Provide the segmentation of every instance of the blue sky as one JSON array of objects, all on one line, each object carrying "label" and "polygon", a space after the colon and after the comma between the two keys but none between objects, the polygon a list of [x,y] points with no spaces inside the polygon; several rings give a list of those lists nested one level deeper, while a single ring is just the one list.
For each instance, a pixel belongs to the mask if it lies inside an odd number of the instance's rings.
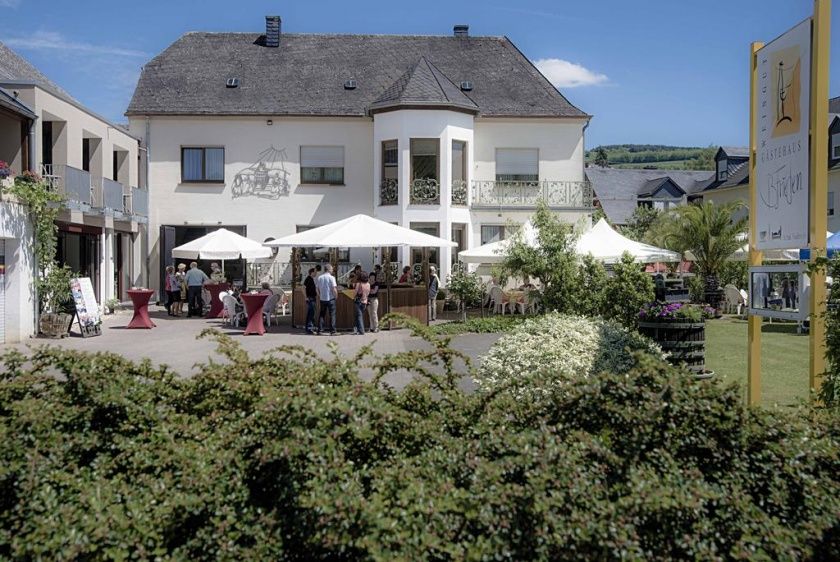
[{"label": "blue sky", "polygon": [[[114,0],[0,0],[0,38],[94,111],[121,123],[141,66],[187,31],[261,31],[266,13],[282,16],[284,32],[435,34],[449,34],[454,23],[468,23],[473,35],[507,35],[528,57],[537,63],[575,105],[594,116],[586,137],[587,147],[618,143],[648,143],[698,146],[747,144],[748,58],[750,41],[768,41],[810,14],[814,6],[809,0],[682,0],[520,1],[490,0],[480,1],[428,0],[422,2],[310,0],[303,2],[204,0],[145,0],[139,3]],[[840,69],[840,0],[832,17],[832,69]],[[830,95],[840,95],[840,72],[832,72]]]}]

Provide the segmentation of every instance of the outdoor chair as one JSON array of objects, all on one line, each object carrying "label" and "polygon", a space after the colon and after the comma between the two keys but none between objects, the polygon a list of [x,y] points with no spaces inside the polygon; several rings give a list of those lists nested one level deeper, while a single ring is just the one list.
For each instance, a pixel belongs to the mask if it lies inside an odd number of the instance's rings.
[{"label": "outdoor chair", "polygon": [[284,291],[281,295],[280,301],[279,301],[278,305],[281,311],[280,313],[282,316],[286,316],[289,313],[287,309],[289,305],[289,295]]},{"label": "outdoor chair", "polygon": [[222,300],[224,307],[224,312],[223,321],[225,324],[229,324],[233,326],[238,326],[241,320],[244,319],[244,311],[237,310],[238,303],[232,295],[226,294]]},{"label": "outdoor chair", "polygon": [[511,313],[515,312],[510,301],[510,297],[498,286],[494,286],[490,292],[490,301],[495,314],[500,312],[504,315],[506,309],[510,309]]},{"label": "outdoor chair", "polygon": [[741,315],[742,308],[746,306],[746,301],[740,291],[733,284],[727,284],[724,288],[725,302],[727,311],[731,313],[734,311],[737,315]]},{"label": "outdoor chair", "polygon": [[527,314],[525,313],[536,314],[539,306],[540,297],[539,292],[535,290],[532,290],[525,293],[524,297],[516,302],[516,304],[521,314]]},{"label": "outdoor chair", "polygon": [[275,323],[276,325],[277,311],[277,307],[282,295],[280,294],[272,294],[265,302],[262,310],[263,320],[267,326],[271,326],[272,318],[275,318]]}]

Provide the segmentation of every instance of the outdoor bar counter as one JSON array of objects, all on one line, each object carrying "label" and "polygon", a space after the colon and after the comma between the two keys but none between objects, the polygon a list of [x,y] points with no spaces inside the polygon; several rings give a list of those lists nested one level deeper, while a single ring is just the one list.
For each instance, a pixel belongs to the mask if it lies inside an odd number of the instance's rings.
[{"label": "outdoor bar counter", "polygon": [[[390,290],[391,303],[389,308],[388,286],[381,285],[378,295],[379,303],[379,319],[388,312],[401,313],[414,318],[423,324],[427,323],[428,309],[427,290],[425,286],[399,285],[394,284]],[[338,330],[352,330],[354,326],[355,307],[353,290],[340,288],[336,305],[337,314],[336,325]],[[305,326],[306,318],[306,300],[303,286],[298,286],[295,290],[293,297],[292,323],[296,327],[301,328]],[[315,321],[316,330],[320,304],[316,302]],[[368,313],[364,312],[365,330],[369,329]],[[380,329],[388,327],[380,322]]]}]

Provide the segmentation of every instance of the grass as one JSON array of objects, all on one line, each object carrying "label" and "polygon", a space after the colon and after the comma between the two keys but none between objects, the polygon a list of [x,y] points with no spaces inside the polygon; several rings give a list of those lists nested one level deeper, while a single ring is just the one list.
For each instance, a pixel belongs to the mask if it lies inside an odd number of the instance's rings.
[{"label": "grass", "polygon": [[532,316],[514,315],[489,315],[485,317],[473,317],[464,322],[455,321],[438,324],[432,327],[433,332],[440,335],[456,335],[466,333],[502,333],[510,331]]},{"label": "grass", "polygon": [[[789,405],[808,398],[809,339],[807,335],[796,334],[796,324],[775,322],[764,324],[762,330],[762,374],[761,397],[765,405]],[[728,317],[718,320],[706,321],[706,366],[727,382],[734,381],[740,384],[746,393],[747,367],[747,321]]]}]

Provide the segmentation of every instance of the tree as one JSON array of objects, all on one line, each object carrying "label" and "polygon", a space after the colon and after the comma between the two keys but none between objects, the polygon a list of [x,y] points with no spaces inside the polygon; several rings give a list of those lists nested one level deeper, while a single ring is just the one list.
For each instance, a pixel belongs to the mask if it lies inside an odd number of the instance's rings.
[{"label": "tree", "polygon": [[607,152],[604,147],[600,146],[595,149],[594,164],[600,167],[609,167],[609,158]]},{"label": "tree", "polygon": [[686,162],[684,166],[686,170],[715,170],[715,163],[714,158],[718,149],[715,146],[711,145],[703,150],[694,158]]},{"label": "tree", "polygon": [[479,277],[476,273],[470,273],[467,269],[465,265],[459,262],[454,265],[450,274],[447,279],[447,291],[457,298],[461,307],[462,321],[467,321],[467,305],[478,300],[479,304],[484,294],[484,287]]},{"label": "tree", "polygon": [[656,227],[656,236],[667,248],[682,253],[691,252],[697,269],[706,282],[706,291],[715,291],[719,285],[719,279],[726,261],[744,242],[743,237],[749,220],[745,217],[734,221],[732,216],[744,206],[739,200],[724,204],[718,204],[707,202],[679,207],[663,215],[662,220]]},{"label": "tree", "polygon": [[608,279],[606,270],[602,263],[594,258],[591,254],[587,254],[582,259],[578,267],[578,276],[577,285],[580,290],[576,300],[575,313],[580,315],[594,317],[602,315],[606,304]]},{"label": "tree", "polygon": [[634,211],[629,222],[622,228],[622,234],[636,241],[645,241],[647,234],[653,224],[658,220],[662,213],[662,211],[653,207],[638,206]]},{"label": "tree", "polygon": [[543,299],[546,309],[564,312],[573,310],[578,292],[577,285],[577,258],[575,247],[577,236],[572,225],[561,222],[548,208],[544,202],[540,202],[532,219],[532,224],[537,230],[537,246],[529,244],[525,239],[521,230],[511,237],[507,255],[500,266],[504,274],[525,278],[531,277],[539,280],[543,286]]},{"label": "tree", "polygon": [[654,286],[651,276],[643,271],[643,267],[626,251],[622,256],[621,261],[615,264],[613,268],[613,275],[607,281],[604,303],[604,317],[614,320],[633,330],[637,326],[639,309],[644,305],[654,300]]}]

